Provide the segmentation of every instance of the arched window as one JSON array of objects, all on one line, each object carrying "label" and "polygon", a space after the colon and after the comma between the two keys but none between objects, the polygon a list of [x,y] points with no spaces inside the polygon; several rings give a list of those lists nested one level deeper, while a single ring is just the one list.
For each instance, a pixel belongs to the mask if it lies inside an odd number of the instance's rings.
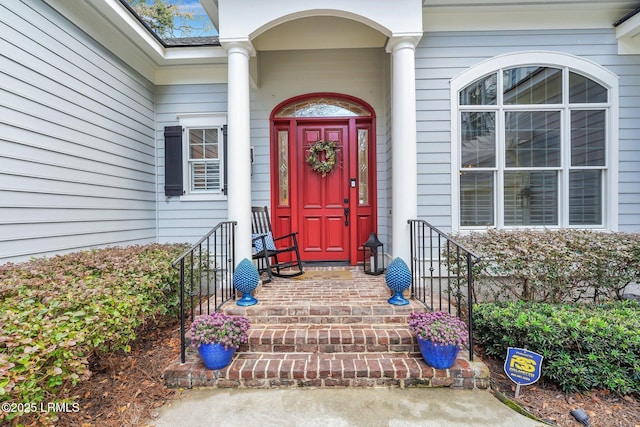
[{"label": "arched window", "polygon": [[367,117],[371,117],[371,112],[363,106],[357,103],[346,99],[329,96],[313,96],[315,97],[306,98],[287,104],[279,110],[275,112],[274,117],[277,118],[302,117],[350,117],[354,116]]},{"label": "arched window", "polygon": [[527,65],[503,66],[479,77],[455,90],[457,113],[456,129],[455,181],[458,223],[459,228],[510,227],[560,227],[605,228],[611,213],[606,210],[614,197],[607,191],[611,176],[611,116],[612,90],[601,82],[568,66],[542,65]]}]

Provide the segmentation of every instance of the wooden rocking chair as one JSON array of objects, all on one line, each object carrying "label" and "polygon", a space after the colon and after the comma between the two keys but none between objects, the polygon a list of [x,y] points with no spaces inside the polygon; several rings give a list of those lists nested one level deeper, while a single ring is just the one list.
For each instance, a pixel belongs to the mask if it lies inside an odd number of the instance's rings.
[{"label": "wooden rocking chair", "polygon": [[[267,207],[252,207],[252,245],[255,250],[252,256],[253,259],[258,261],[258,271],[261,273],[266,272],[269,278],[263,282],[267,283],[273,280],[273,276],[282,277],[295,277],[303,274],[303,266],[300,257],[297,240],[297,232],[290,233],[279,237],[274,237]],[[293,268],[296,270],[284,272],[283,270],[289,270]]]}]

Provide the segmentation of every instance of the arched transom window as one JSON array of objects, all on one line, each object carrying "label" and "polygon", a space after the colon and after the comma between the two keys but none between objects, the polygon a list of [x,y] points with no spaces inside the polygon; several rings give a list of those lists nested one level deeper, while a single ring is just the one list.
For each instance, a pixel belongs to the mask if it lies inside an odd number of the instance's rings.
[{"label": "arched transom window", "polygon": [[499,227],[566,227],[601,228],[606,226],[606,184],[609,162],[609,154],[611,91],[601,83],[567,67],[543,66],[518,66],[500,68],[473,81],[457,91],[457,185],[459,228]]},{"label": "arched transom window", "polygon": [[368,109],[361,105],[346,99],[327,96],[316,96],[318,97],[305,98],[288,104],[275,113],[274,118],[303,117],[351,117],[355,116],[366,117],[370,117],[371,113]]}]

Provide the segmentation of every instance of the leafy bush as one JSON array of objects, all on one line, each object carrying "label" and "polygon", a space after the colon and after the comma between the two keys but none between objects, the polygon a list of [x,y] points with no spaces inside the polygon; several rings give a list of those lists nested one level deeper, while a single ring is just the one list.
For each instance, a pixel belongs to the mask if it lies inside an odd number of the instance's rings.
[{"label": "leafy bush", "polygon": [[631,301],[579,305],[514,302],[507,303],[479,304],[474,306],[474,324],[475,336],[488,355],[504,358],[508,347],[526,348],[543,355],[542,375],[556,384],[565,392],[583,391],[595,388],[606,389],[622,394],[640,393],[640,312],[640,304]]},{"label": "leafy bush", "polygon": [[[135,339],[136,329],[156,316],[174,310],[178,302],[171,284],[178,284],[178,271],[170,265],[185,247],[181,245],[153,245],[85,251],[51,258],[36,259],[20,264],[10,263],[0,266],[0,402],[35,405],[69,401],[71,386],[90,377],[89,360],[92,355],[123,349],[128,352],[130,342]],[[4,412],[0,412],[0,421],[22,415],[20,411]]]},{"label": "leafy bush", "polygon": [[[618,233],[607,233],[594,231],[565,229],[537,231],[531,230],[489,230],[458,237],[461,242],[482,257],[482,261],[474,265],[474,301],[522,300],[558,303],[583,300],[600,301],[620,299],[627,285],[640,279],[640,234]],[[458,267],[454,258],[450,262],[454,271]]]}]

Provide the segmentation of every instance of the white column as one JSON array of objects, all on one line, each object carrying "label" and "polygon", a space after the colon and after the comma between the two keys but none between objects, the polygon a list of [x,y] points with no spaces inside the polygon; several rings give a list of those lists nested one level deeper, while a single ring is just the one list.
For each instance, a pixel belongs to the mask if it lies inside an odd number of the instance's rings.
[{"label": "white column", "polygon": [[249,59],[255,52],[249,42],[235,42],[224,45],[228,53],[228,145],[228,168],[227,172],[228,182],[228,218],[232,221],[237,221],[235,249],[235,259],[236,265],[244,258],[251,259],[251,171],[250,148],[250,90]]},{"label": "white column", "polygon": [[417,151],[416,128],[415,49],[417,41],[414,37],[398,37],[390,40],[387,46],[387,51],[392,53],[392,202],[392,249],[394,257],[399,257],[409,264],[411,251],[410,240],[410,227],[406,221],[417,218]]}]

